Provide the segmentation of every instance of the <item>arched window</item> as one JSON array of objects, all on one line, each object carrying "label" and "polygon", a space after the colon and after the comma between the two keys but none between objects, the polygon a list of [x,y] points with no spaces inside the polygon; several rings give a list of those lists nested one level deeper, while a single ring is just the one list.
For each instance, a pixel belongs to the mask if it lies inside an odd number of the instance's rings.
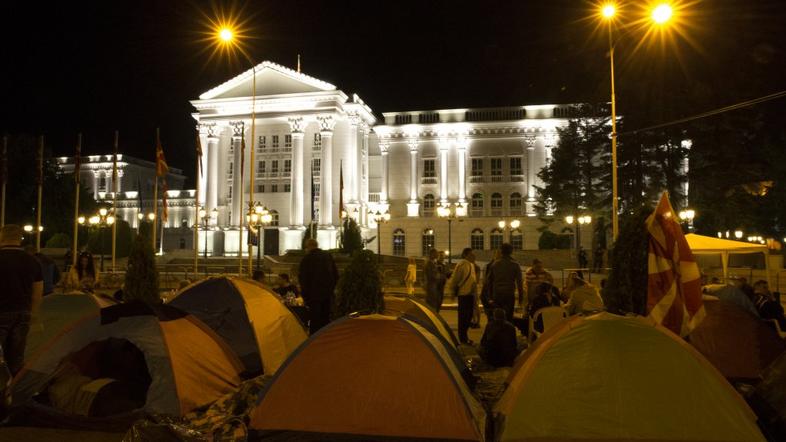
[{"label": "arched window", "polygon": [[406,239],[404,231],[401,229],[396,229],[393,233],[393,255],[398,256],[405,256],[406,244]]},{"label": "arched window", "polygon": [[492,250],[496,250],[500,248],[503,242],[503,232],[498,228],[496,228],[491,231],[490,236],[490,246]]},{"label": "arched window", "polygon": [[470,247],[475,250],[484,250],[484,234],[482,230],[478,228],[474,228],[471,233],[470,243]]},{"label": "arched window", "polygon": [[423,230],[422,237],[422,256],[429,256],[430,250],[435,248],[435,236],[433,228],[428,227]]},{"label": "arched window", "polygon": [[510,215],[514,216],[522,214],[522,197],[520,193],[516,192],[510,195]]},{"label": "arched window", "polygon": [[270,226],[279,226],[279,213],[275,210],[271,210],[270,212],[272,219],[271,217],[271,221]]},{"label": "arched window", "polygon": [[425,194],[423,201],[423,216],[430,217],[434,215],[435,205],[435,198],[433,194]]},{"label": "arched window", "polygon": [[471,216],[483,216],[483,193],[473,193],[471,201]]},{"label": "arched window", "polygon": [[501,216],[503,213],[503,204],[502,195],[499,193],[493,193],[491,197],[491,208],[492,216]]},{"label": "arched window", "polygon": [[523,250],[523,235],[520,229],[513,229],[510,234],[510,242],[514,250]]}]

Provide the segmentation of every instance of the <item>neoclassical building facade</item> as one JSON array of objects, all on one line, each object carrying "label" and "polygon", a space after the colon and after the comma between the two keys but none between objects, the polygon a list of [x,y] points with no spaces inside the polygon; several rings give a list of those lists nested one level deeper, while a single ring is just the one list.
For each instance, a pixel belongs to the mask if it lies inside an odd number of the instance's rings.
[{"label": "neoclassical building facade", "polygon": [[[357,95],[349,95],[333,85],[271,62],[264,62],[193,99],[203,153],[203,171],[200,175],[199,205],[212,215],[207,228],[200,232],[200,251],[207,245],[209,254],[237,255],[240,245],[246,243],[245,228],[241,228],[251,198],[273,211],[273,222],[265,228],[265,253],[299,248],[306,228],[313,222],[317,225],[317,237],[323,248],[336,247],[343,207],[345,214],[358,220],[370,248],[376,250],[378,240],[383,254],[419,256],[432,247],[448,251],[448,220],[437,217],[437,207],[449,206],[458,217],[451,222],[450,245],[454,254],[464,247],[488,249],[508,240],[518,249],[537,249],[540,225],[533,208],[539,170],[546,164],[557,141],[557,129],[567,123],[571,105],[546,105],[475,109],[457,109],[382,113],[383,120],[378,121],[370,107]],[[389,221],[377,226],[374,213],[390,213]],[[253,189],[249,177],[254,174]]]}]

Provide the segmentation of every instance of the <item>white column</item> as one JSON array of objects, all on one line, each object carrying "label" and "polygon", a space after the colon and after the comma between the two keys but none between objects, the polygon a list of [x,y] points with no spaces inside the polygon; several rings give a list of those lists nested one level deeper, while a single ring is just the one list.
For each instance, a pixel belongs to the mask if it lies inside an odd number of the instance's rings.
[{"label": "white column", "polygon": [[463,137],[457,140],[458,160],[458,169],[459,191],[459,202],[466,203],[466,152],[468,144],[467,140]]},{"label": "white column", "polygon": [[233,226],[239,226],[240,224],[242,214],[241,197],[243,190],[243,184],[241,178],[241,163],[242,159],[241,144],[241,135],[236,134],[232,137],[233,155],[233,171],[232,188],[231,215],[230,224]]},{"label": "white column", "polygon": [[94,179],[93,192],[93,196],[94,200],[97,200],[98,198],[99,175],[100,172],[96,170],[93,171]]},{"label": "white column", "polygon": [[369,186],[369,165],[368,154],[369,128],[367,124],[363,123],[361,126],[361,142],[359,159],[360,157],[360,168],[359,179],[360,183],[359,198],[361,202],[361,218],[363,221],[363,226],[368,226],[369,222],[368,212]]},{"label": "white column", "polygon": [[389,158],[389,145],[386,141],[380,143],[379,146],[381,152],[382,168],[381,184],[380,201],[381,204],[388,204],[388,194]]},{"label": "white column", "polygon": [[448,200],[448,154],[449,144],[447,139],[440,140],[439,146],[440,152],[440,200],[441,204],[447,204]]},{"label": "white column", "polygon": [[218,206],[218,179],[219,173],[218,169],[219,165],[219,137],[210,135],[208,138],[208,150],[206,156],[207,160],[204,165],[206,173],[205,184],[202,188],[205,195],[205,204],[206,210],[211,211]]},{"label": "white column", "polygon": [[350,115],[349,120],[350,124],[349,139],[347,153],[347,160],[345,164],[345,177],[347,194],[348,198],[347,204],[351,209],[356,205],[358,200],[359,168],[359,162],[358,133],[360,118],[356,115]]},{"label": "white column", "polygon": [[124,172],[122,169],[118,168],[117,173],[117,191],[119,195],[123,190],[122,189],[122,182],[123,182],[122,178],[124,174]]},{"label": "white column", "polygon": [[410,200],[407,207],[408,216],[413,217],[419,216],[418,190],[417,181],[417,164],[418,140],[415,139],[408,142],[410,149]]},{"label": "white column", "polygon": [[535,195],[536,172],[535,147],[535,137],[528,137],[524,139],[527,152],[527,201],[534,201]]},{"label": "white column", "polygon": [[321,160],[320,183],[319,212],[319,224],[324,227],[332,226],[333,205],[332,201],[333,189],[334,184],[332,180],[333,163],[332,160],[332,147],[333,130],[335,122],[331,116],[318,117],[320,127],[322,156]]},{"label": "white column", "polygon": [[304,201],[305,197],[303,184],[305,175],[304,170],[304,141],[303,122],[302,118],[289,118],[292,140],[292,162],[291,181],[290,204],[290,227],[300,227],[304,225]]}]

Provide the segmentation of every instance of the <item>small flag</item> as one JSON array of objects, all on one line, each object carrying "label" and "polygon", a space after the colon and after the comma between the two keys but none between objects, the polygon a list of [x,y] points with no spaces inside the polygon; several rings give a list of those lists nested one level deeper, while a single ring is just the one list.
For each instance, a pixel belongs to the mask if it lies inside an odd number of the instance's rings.
[{"label": "small flag", "polygon": [[664,192],[657,207],[647,220],[646,225],[649,234],[648,247],[648,288],[647,307],[649,316],[657,322],[680,336],[686,336],[702,321],[705,315],[702,299],[700,274],[699,269],[668,198],[668,193]]},{"label": "small flag", "polygon": [[169,170],[168,166],[166,162],[162,146],[159,138],[157,138],[156,143],[156,173],[158,177],[165,177]]},{"label": "small flag", "polygon": [[75,153],[74,166],[74,178],[77,185],[80,183],[81,165],[81,132],[78,136],[78,141],[76,145]]},{"label": "small flag", "polygon": [[[196,152],[199,168],[199,172],[201,177],[203,174],[203,167],[202,162],[203,152],[201,144],[201,142],[199,134],[199,130],[197,128],[196,135]],[[199,177],[196,178],[199,179]]]}]

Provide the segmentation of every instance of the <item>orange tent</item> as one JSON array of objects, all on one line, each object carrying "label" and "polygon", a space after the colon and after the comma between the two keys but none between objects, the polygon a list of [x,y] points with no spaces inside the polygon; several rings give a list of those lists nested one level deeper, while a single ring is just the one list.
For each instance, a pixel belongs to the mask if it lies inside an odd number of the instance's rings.
[{"label": "orange tent", "polygon": [[455,347],[458,347],[458,340],[448,324],[440,314],[427,305],[412,297],[400,295],[393,295],[385,294],[384,299],[385,310],[384,313],[404,317],[411,320],[428,329],[433,333],[444,338],[444,339]]},{"label": "orange tent", "polygon": [[752,379],[759,378],[766,367],[774,361],[786,348],[786,342],[780,338],[772,327],[754,315],[733,303],[705,295],[704,304],[707,314],[704,320],[689,336],[690,343],[711,362],[727,379]]},{"label": "orange tent", "polygon": [[250,428],[260,437],[279,437],[291,440],[445,440],[484,440],[485,413],[461,377],[454,350],[421,326],[404,318],[374,314],[369,316],[347,317],[336,321],[309,338],[284,364],[263,393],[250,415]]}]

